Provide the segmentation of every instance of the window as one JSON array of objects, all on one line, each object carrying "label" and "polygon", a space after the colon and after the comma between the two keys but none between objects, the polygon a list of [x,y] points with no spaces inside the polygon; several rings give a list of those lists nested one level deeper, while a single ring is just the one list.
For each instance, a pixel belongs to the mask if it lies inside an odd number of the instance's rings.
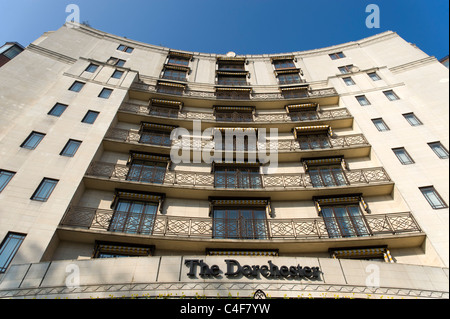
[{"label": "window", "polygon": [[7,269],[14,257],[21,245],[26,236],[27,235],[9,232],[8,233],[2,242],[0,246],[0,273],[4,273]]},{"label": "window", "polygon": [[348,86],[356,85],[355,84],[355,83],[352,79],[351,77],[346,77],[344,78],[343,79],[344,83]]},{"label": "window", "polygon": [[408,114],[403,114],[403,115],[408,122],[411,126],[418,126],[423,124],[415,115],[414,113],[406,113]]},{"label": "window", "polygon": [[55,187],[58,182],[58,180],[46,178],[44,178],[41,182],[40,184],[31,198],[33,200],[39,201],[43,201],[43,202],[47,201]]},{"label": "window", "polygon": [[119,59],[114,57],[110,57],[107,62],[109,64],[114,65],[119,67],[123,67],[126,62],[125,60]]},{"label": "window", "polygon": [[262,188],[262,182],[261,177],[259,171],[259,167],[219,166],[215,167],[214,176],[214,182],[216,188],[244,188],[251,189]]},{"label": "window", "polygon": [[331,148],[331,144],[330,143],[328,134],[323,133],[325,134],[318,134],[302,135],[298,137],[298,138],[300,145],[300,149],[304,150],[315,149],[320,149]]},{"label": "window", "polygon": [[168,79],[182,81],[186,81],[186,71],[182,70],[166,69],[164,71],[163,78]]},{"label": "window", "polygon": [[223,85],[239,86],[243,86],[247,85],[246,76],[244,73],[242,76],[237,76],[239,75],[234,76],[224,75],[218,75],[218,84]]},{"label": "window", "polygon": [[45,134],[33,131],[21,145],[22,148],[26,148],[32,150],[36,148],[43,138],[44,138]]},{"label": "window", "polygon": [[158,204],[153,202],[139,201],[119,199],[115,208],[112,220],[108,231],[148,235],[152,234],[157,212]]},{"label": "window", "polygon": [[442,159],[446,159],[449,158],[449,154],[448,152],[440,142],[435,142],[431,143],[428,143],[428,144],[433,151],[435,152],[438,157]]},{"label": "window", "polygon": [[48,113],[48,115],[57,116],[55,117],[60,117],[64,111],[65,111],[68,106],[60,103],[56,103],[53,107]]},{"label": "window", "polygon": [[383,92],[385,95],[390,101],[399,100],[399,97],[395,94],[393,90],[389,90],[387,91],[383,91]]},{"label": "window", "polygon": [[98,69],[98,65],[94,64],[91,63],[85,70],[85,72],[93,73]]},{"label": "window", "polygon": [[292,59],[287,59],[283,60],[275,60],[274,59],[273,64],[275,68],[275,69],[279,70],[280,69],[285,69],[296,68],[296,67]]},{"label": "window", "polygon": [[449,207],[447,205],[440,196],[434,188],[433,186],[429,186],[427,187],[423,187],[419,188],[422,193],[433,209],[438,209],[445,208]]},{"label": "window", "polygon": [[359,96],[355,96],[355,97],[361,106],[364,106],[371,105],[371,104],[368,99],[367,99],[365,95],[361,95]]},{"label": "window", "polygon": [[83,87],[86,84],[78,81],[75,81],[69,89],[71,91],[76,92],[80,92]]},{"label": "window", "polygon": [[414,162],[405,149],[406,148],[394,148],[396,149],[392,149],[394,153],[397,157],[401,163],[401,164],[406,165],[413,164]]},{"label": "window", "polygon": [[267,238],[266,213],[266,207],[238,206],[236,207],[214,207],[213,212],[213,238],[228,239],[263,239]]},{"label": "window", "polygon": [[134,48],[123,45],[118,45],[120,46],[116,49],[119,51],[122,51],[128,53],[132,53],[134,49]]},{"label": "window", "polygon": [[151,183],[162,184],[164,181],[167,166],[167,162],[160,162],[134,159],[131,163],[129,171],[127,175],[126,180],[133,181]]},{"label": "window", "polygon": [[78,149],[82,142],[80,141],[70,139],[65,146],[61,152],[60,155],[69,157],[73,157]]},{"label": "window", "polygon": [[301,79],[298,73],[287,73],[283,74],[279,74],[278,77],[279,83],[280,85],[289,84],[300,83],[301,81]]},{"label": "window", "polygon": [[170,56],[168,62],[167,62],[168,64],[184,66],[188,66],[189,64],[189,58],[185,58],[178,56]]},{"label": "window", "polygon": [[113,91],[112,89],[103,88],[98,97],[106,99],[108,99]]},{"label": "window", "polygon": [[359,205],[354,205],[347,205],[325,206],[322,207],[322,214],[328,234],[330,238],[370,236],[370,235],[364,216],[360,210]]},{"label": "window", "polygon": [[12,46],[3,53],[3,55],[9,59],[13,59],[15,57],[23,51],[24,50],[16,46]]},{"label": "window", "polygon": [[344,58],[346,56],[342,53],[344,52],[336,52],[338,53],[329,54],[330,58],[333,60]]},{"label": "window", "polygon": [[119,70],[115,70],[111,77],[116,79],[120,79],[124,73],[124,72]]},{"label": "window", "polygon": [[373,81],[377,81],[381,80],[381,79],[376,72],[370,72],[372,73],[368,73],[368,75]]},{"label": "window", "polygon": [[340,186],[347,185],[346,178],[343,171],[341,167],[337,166],[332,167],[313,167],[308,170],[311,180],[313,187],[325,187]]},{"label": "window", "polygon": [[347,74],[352,72],[353,65],[348,65],[339,67],[338,68],[342,75],[343,74]]},{"label": "window", "polygon": [[83,123],[92,124],[93,124],[98,116],[99,112],[89,110],[86,114],[82,120]]},{"label": "window", "polygon": [[13,172],[8,171],[4,170],[0,170],[0,194],[12,178],[13,177],[15,173]]},{"label": "window", "polygon": [[155,145],[164,146],[171,146],[170,132],[160,131],[153,130],[144,128],[141,133],[141,137],[140,138],[139,143]]},{"label": "window", "polygon": [[383,120],[382,118],[378,118],[376,119],[372,119],[372,121],[377,129],[381,132],[383,131],[387,131],[391,130],[389,128]]}]

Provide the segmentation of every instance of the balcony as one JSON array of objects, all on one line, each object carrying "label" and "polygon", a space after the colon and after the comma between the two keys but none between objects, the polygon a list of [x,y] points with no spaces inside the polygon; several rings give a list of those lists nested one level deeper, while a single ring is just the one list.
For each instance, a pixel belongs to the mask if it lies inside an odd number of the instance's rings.
[{"label": "balcony", "polygon": [[347,108],[343,108],[328,110],[301,112],[294,112],[288,115],[286,112],[265,114],[257,111],[254,116],[246,113],[231,113],[233,117],[224,119],[219,116],[215,116],[214,113],[188,111],[147,105],[140,105],[132,103],[123,103],[119,109],[119,115],[125,121],[132,121],[138,123],[142,120],[142,116],[147,117],[151,117],[164,124],[169,119],[173,125],[177,121],[188,121],[182,126],[187,128],[192,125],[192,120],[200,120],[204,122],[202,127],[213,127],[212,123],[230,124],[235,123],[250,123],[256,127],[263,127],[268,124],[273,123],[278,125],[279,130],[283,130],[282,124],[285,124],[285,131],[292,129],[292,125],[287,124],[300,123],[310,123],[314,126],[314,123],[329,124],[333,120],[333,128],[347,127],[351,127],[353,118]]},{"label": "balcony", "polygon": [[[68,209],[58,229],[62,239],[71,236],[94,240],[100,236],[104,239],[117,240],[125,236],[122,240],[139,242],[144,240],[147,244],[151,242],[157,244],[158,248],[173,249],[174,241],[186,248],[202,250],[206,248],[221,247],[235,248],[237,240],[242,247],[251,248],[263,244],[266,249],[275,248],[283,252],[327,251],[331,247],[337,245],[341,247],[359,245],[368,245],[378,242],[391,246],[412,247],[420,245],[424,239],[424,235],[411,213],[399,213],[364,215],[364,224],[367,231],[363,236],[337,236],[332,229],[330,234],[327,229],[328,221],[322,217],[312,218],[306,218],[250,220],[232,222],[214,218],[169,216],[157,214],[142,234],[136,233],[136,229],[133,225],[129,230],[125,227],[119,232],[110,228],[115,212],[111,210],[73,206]],[[234,235],[229,238],[222,238],[225,233]],[[303,242],[308,245],[298,245]]]},{"label": "balcony", "polygon": [[[323,186],[318,184],[311,179],[310,175],[306,173],[280,174],[259,174],[241,178],[241,182],[227,183],[221,174],[216,174],[188,171],[166,171],[164,177],[155,182],[143,179],[130,180],[128,177],[131,166],[101,162],[93,162],[86,172],[84,183],[86,187],[91,188],[112,191],[116,188],[120,188],[139,191],[151,191],[165,193],[168,197],[205,199],[209,196],[216,196],[225,194],[229,196],[263,196],[270,197],[274,200],[310,200],[312,196],[344,194],[350,192],[362,192],[364,196],[390,195],[394,184],[383,168],[371,168],[341,171],[345,181],[344,185]],[[147,175],[154,176],[147,171]]]}]

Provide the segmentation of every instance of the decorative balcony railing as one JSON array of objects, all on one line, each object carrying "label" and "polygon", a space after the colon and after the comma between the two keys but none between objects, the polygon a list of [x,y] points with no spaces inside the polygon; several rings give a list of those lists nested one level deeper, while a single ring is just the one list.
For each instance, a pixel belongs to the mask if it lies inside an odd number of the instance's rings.
[{"label": "decorative balcony railing", "polygon": [[[119,232],[167,237],[186,238],[207,238],[220,240],[224,239],[223,234],[233,234],[226,239],[261,239],[265,240],[282,239],[320,239],[346,237],[342,235],[337,235],[335,231],[331,229],[329,234],[327,227],[330,223],[326,218],[306,218],[251,220],[241,221],[237,220],[233,221],[214,218],[167,216],[166,215],[156,215],[151,223],[147,221],[147,227],[140,232],[136,232],[135,224],[130,224],[129,230],[125,225]],[[410,212],[404,213],[376,214],[364,216],[365,231],[363,237],[378,236],[393,236],[405,233],[420,233],[421,229]],[[60,225],[66,227],[78,227],[95,231],[113,231],[111,227],[115,212],[110,210],[74,206],[69,208]],[[131,216],[129,220],[139,220],[139,215]],[[347,237],[359,237],[356,235]]]},{"label": "decorative balcony railing", "polygon": [[[258,150],[287,151],[293,151],[302,150],[299,141],[295,139],[282,139],[274,141],[257,142],[256,147],[246,144],[248,149],[253,150]],[[354,134],[350,135],[334,136],[331,138],[327,138],[329,149],[354,147],[359,146],[369,146],[369,143],[363,134]],[[141,138],[142,133],[138,130],[129,130],[116,128],[112,128],[106,133],[105,138],[123,142],[147,144],[150,143],[141,143],[143,142]],[[171,144],[166,146],[178,146],[189,147],[194,150],[200,150],[204,148],[213,149],[215,148],[215,142],[212,140],[196,140],[186,138],[173,140]]]},{"label": "decorative balcony railing", "polygon": [[[257,123],[276,122],[299,122],[323,120],[329,120],[345,118],[350,118],[352,117],[347,108],[341,108],[334,110],[325,110],[317,112],[305,112],[301,114],[304,116],[297,116],[297,114],[291,115],[286,113],[264,114],[260,114],[256,113],[251,121],[244,121],[240,120],[240,113],[236,113],[236,122],[253,122]],[[175,109],[171,109],[154,106],[148,106],[129,103],[123,103],[119,110],[121,111],[144,115],[175,118],[186,120],[200,120],[221,122],[221,119],[216,116],[212,113],[185,111],[179,111]]]},{"label": "decorative balcony railing", "polygon": [[[159,179],[156,184],[167,186],[183,186],[219,188],[223,190],[224,186],[218,183],[215,178],[215,174],[189,171],[166,171],[164,179]],[[257,184],[261,186],[256,188],[278,189],[305,188],[314,188],[315,186],[309,174],[301,173],[295,173],[291,174],[259,174],[261,181]],[[341,171],[346,183],[340,187],[371,184],[383,182],[390,182],[391,180],[383,167],[371,168]],[[131,165],[125,165],[100,162],[93,162],[86,172],[86,176],[103,178],[113,180],[126,181],[130,170]],[[141,180],[141,182],[156,183],[151,180]],[[249,189],[257,187],[245,187],[245,182],[240,188],[247,188]],[[156,175],[149,172],[149,176]],[[248,185],[252,184],[248,181]]]},{"label": "decorative balcony railing", "polygon": [[[187,88],[182,92],[179,92],[175,95],[180,95],[186,97],[196,98],[217,99],[229,99],[230,97],[225,95],[221,96],[216,94],[216,92],[194,90]],[[338,95],[337,91],[333,88],[326,88],[322,89],[311,89],[304,94],[301,95],[300,98],[318,98],[336,96]],[[295,98],[293,97],[287,97],[281,93],[277,92],[267,93],[262,93],[250,92],[249,96],[245,99],[254,100],[284,100],[288,98]],[[143,91],[153,93],[157,93],[156,85],[149,84],[141,82],[142,83],[133,83],[130,88],[132,90]],[[168,94],[173,94],[168,92],[164,92]],[[236,97],[239,99],[239,96]]]}]

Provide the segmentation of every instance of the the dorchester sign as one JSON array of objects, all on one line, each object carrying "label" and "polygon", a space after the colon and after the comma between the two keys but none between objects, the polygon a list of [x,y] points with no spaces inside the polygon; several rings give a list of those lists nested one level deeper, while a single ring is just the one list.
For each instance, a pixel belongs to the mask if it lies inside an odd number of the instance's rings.
[{"label": "the dorchester sign", "polygon": [[[319,267],[314,267],[295,265],[287,266],[283,265],[279,267],[269,260],[266,265],[241,265],[237,260],[231,259],[225,259],[226,267],[226,272],[223,274],[227,277],[239,277],[244,276],[250,278],[255,278],[260,275],[266,278],[274,279],[285,278],[289,278],[300,279],[305,278],[319,280],[321,271],[320,271]],[[197,259],[189,259],[185,261],[185,265],[189,268],[189,272],[186,274],[190,277],[195,277],[198,273],[202,278],[215,277],[220,277],[223,272],[218,265],[214,265],[210,266],[201,260]]]}]

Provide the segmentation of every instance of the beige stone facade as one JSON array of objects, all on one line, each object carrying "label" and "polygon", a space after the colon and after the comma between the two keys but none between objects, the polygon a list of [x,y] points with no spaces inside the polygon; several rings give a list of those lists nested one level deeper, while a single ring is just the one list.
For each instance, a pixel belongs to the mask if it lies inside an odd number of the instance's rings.
[{"label": "beige stone facade", "polygon": [[[214,297],[238,293],[250,297],[258,288],[274,297],[297,296],[331,297],[338,292],[347,297],[382,296],[413,298],[448,298],[448,69],[392,31],[358,41],[317,50],[267,55],[223,55],[179,51],[129,40],[80,25],[69,24],[53,32],[47,32],[0,69],[0,262],[0,297],[97,297],[141,295],[156,296],[183,292],[187,296],[202,295]],[[269,260],[280,265],[320,267],[320,278],[250,276],[225,276],[225,259],[235,259],[242,265],[267,265]],[[204,160],[219,152],[216,133],[226,137],[228,132],[246,132],[246,147],[241,151],[238,137],[227,153],[234,163]],[[188,258],[221,268],[219,276],[188,277]],[[67,280],[75,273],[78,285],[69,289]],[[252,134],[268,137],[251,145]],[[53,188],[42,180],[57,182]],[[78,148],[67,148],[71,140]],[[277,135],[270,135],[270,129],[277,129]],[[236,163],[242,154],[245,163]],[[179,161],[184,154],[190,161]]]}]

